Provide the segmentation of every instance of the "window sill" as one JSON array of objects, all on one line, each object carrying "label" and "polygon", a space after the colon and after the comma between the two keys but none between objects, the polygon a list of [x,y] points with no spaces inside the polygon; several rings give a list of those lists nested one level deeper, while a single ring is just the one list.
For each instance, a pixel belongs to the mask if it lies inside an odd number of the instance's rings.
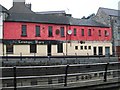
[{"label": "window sill", "polygon": [[21,35],[21,37],[27,37],[27,35]]},{"label": "window sill", "polygon": [[53,36],[47,36],[50,37],[55,37]]},{"label": "window sill", "polygon": [[40,36],[34,36],[37,37],[42,37]]}]

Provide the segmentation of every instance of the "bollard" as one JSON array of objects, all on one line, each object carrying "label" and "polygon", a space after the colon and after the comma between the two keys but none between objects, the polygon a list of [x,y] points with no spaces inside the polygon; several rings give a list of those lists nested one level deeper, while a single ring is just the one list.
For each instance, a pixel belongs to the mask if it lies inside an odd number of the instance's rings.
[{"label": "bollard", "polygon": [[104,82],[107,82],[107,71],[109,63],[107,63],[105,67],[104,79]]},{"label": "bollard", "polygon": [[68,70],[69,65],[67,65],[65,71],[65,78],[64,82],[65,82],[64,86],[67,86],[67,82]]},{"label": "bollard", "polygon": [[18,90],[15,88],[17,87],[16,76],[16,67],[14,65],[13,69],[14,77],[14,90]]}]

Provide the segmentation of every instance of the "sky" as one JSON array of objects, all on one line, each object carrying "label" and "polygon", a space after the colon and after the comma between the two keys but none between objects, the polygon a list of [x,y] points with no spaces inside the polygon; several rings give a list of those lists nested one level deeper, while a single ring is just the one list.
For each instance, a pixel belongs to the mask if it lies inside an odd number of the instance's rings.
[{"label": "sky", "polygon": [[[45,11],[51,11],[64,10],[67,12],[65,13],[72,14],[73,17],[76,18],[82,18],[84,16],[86,17],[94,13],[96,14],[100,6],[101,7],[114,9],[118,9],[118,3],[120,0],[26,0],[26,3],[31,3],[32,5],[32,11],[38,12]],[[7,8],[8,9],[10,9],[12,7],[13,1],[14,0],[0,0],[0,4]]]}]

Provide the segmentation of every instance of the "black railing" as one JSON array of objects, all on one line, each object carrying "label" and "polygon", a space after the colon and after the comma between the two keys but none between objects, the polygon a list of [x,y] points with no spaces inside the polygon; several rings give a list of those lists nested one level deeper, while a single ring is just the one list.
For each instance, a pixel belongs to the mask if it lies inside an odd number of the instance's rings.
[{"label": "black railing", "polygon": [[[17,67],[1,67],[3,70],[3,77],[1,78],[3,81],[3,88],[14,88],[14,90],[17,90],[18,87],[20,88],[29,87],[38,87],[55,86],[65,86],[63,87],[69,86],[70,83],[80,83],[85,80],[86,81],[90,82],[94,80],[94,81],[99,82],[99,80],[103,81],[104,82],[109,82],[109,79],[114,79],[119,78],[118,72],[120,72],[120,69],[118,68],[120,65],[120,63],[116,62],[114,63],[105,63],[93,64],[89,65],[87,64],[81,65],[83,64],[71,65],[67,65],[49,66],[35,66]],[[34,80],[38,80],[38,82],[36,81],[32,82],[32,85],[28,85],[24,86],[24,84],[27,79],[30,82]],[[13,82],[13,86],[5,86],[6,84],[11,83],[12,80]],[[21,86],[17,86],[20,82],[22,82]],[[11,71],[13,71],[13,76],[12,73],[10,74]],[[36,85],[39,81],[40,83]],[[58,82],[58,83],[55,82],[59,81]],[[29,72],[26,72],[27,71]]]}]

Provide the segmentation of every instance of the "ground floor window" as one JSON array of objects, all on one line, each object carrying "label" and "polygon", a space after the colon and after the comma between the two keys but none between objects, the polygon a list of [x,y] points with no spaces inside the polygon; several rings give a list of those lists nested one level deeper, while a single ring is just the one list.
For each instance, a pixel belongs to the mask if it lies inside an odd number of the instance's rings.
[{"label": "ground floor window", "polygon": [[63,45],[64,44],[60,43],[57,45],[57,49],[58,53],[63,53]]},{"label": "ground floor window", "polygon": [[98,47],[99,52],[98,50],[99,54],[99,55],[103,55],[103,47]]},{"label": "ground floor window", "polygon": [[110,55],[110,47],[105,47],[105,55]]},{"label": "ground floor window", "polygon": [[7,46],[6,44],[6,53],[9,54],[13,54],[13,45],[12,44],[8,44]]},{"label": "ground floor window", "polygon": [[31,44],[30,47],[30,53],[36,53],[38,51],[36,50],[37,48],[36,44]]}]

